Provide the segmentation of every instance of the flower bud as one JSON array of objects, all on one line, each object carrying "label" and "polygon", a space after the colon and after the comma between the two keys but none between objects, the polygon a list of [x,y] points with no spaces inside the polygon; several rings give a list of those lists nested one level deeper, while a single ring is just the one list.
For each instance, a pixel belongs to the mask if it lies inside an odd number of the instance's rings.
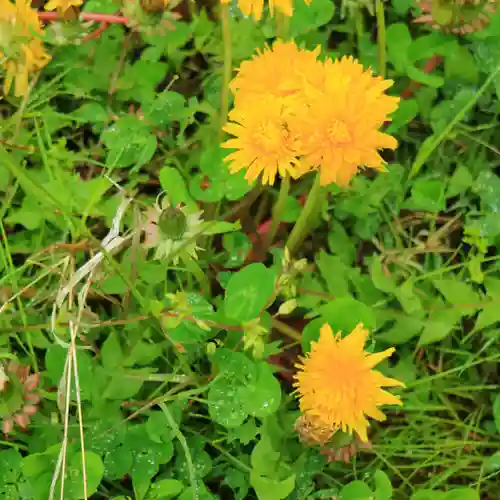
[{"label": "flower bud", "polygon": [[163,210],[159,218],[158,223],[159,228],[164,236],[176,241],[181,240],[187,228],[187,218],[181,209],[174,207],[168,207]]}]

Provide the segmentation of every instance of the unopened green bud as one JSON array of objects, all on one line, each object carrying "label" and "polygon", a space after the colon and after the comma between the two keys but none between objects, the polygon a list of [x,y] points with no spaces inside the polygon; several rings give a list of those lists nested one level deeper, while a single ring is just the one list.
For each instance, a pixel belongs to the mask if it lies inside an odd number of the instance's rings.
[{"label": "unopened green bud", "polygon": [[158,221],[158,225],[163,235],[173,240],[181,240],[187,228],[187,218],[181,209],[174,207],[168,207],[162,211]]}]

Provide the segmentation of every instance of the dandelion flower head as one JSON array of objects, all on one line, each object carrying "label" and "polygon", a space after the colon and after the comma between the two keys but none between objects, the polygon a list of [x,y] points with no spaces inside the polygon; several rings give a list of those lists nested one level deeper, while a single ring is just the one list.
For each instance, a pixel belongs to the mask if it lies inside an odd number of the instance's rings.
[{"label": "dandelion flower head", "polygon": [[[231,89],[235,95],[235,107],[229,115],[230,122],[225,126],[224,130],[235,137],[222,144],[222,147],[237,150],[226,157],[231,172],[246,170],[245,178],[251,183],[261,175],[263,184],[273,184],[277,175],[297,177],[302,150],[299,133],[295,126],[296,117],[301,115],[298,109],[307,107],[307,95],[317,87],[316,79],[321,78],[322,65],[317,59],[319,48],[314,51],[301,50],[292,42],[278,42],[271,48],[266,48],[251,60],[242,63],[236,76],[231,85]],[[301,167],[300,171],[307,170]]]},{"label": "dandelion flower head", "polygon": [[400,381],[386,377],[372,368],[379,362],[391,356],[395,348],[372,354],[364,352],[364,346],[369,332],[360,324],[349,334],[342,339],[340,332],[334,335],[330,326],[326,324],[321,328],[319,341],[312,343],[311,351],[297,366],[298,370],[295,383],[300,399],[300,409],[308,423],[320,440],[326,440],[339,430],[350,433],[356,432],[362,442],[367,442],[368,417],[381,421],[386,418],[378,406],[390,404],[401,405],[401,399],[381,388],[386,387],[405,386]]},{"label": "dandelion flower head", "polygon": [[[245,16],[253,16],[256,21],[261,20],[264,8],[264,0],[238,0],[238,5],[240,9]],[[279,9],[283,14],[289,17],[293,15],[293,0],[269,0],[269,8],[271,15],[274,15],[275,9]],[[232,0],[221,0],[221,4],[228,4]],[[308,6],[311,0],[305,0],[305,1]]]},{"label": "dandelion flower head", "polygon": [[327,60],[324,64],[324,76],[321,92],[309,100],[309,107],[304,113],[301,126],[304,151],[304,161],[302,165],[307,169],[319,170],[322,186],[334,182],[341,186],[346,186],[361,166],[384,171],[384,162],[377,150],[382,149],[396,149],[397,141],[391,136],[378,130],[389,119],[388,115],[397,109],[399,98],[386,95],[385,90],[391,86],[393,82],[374,75],[369,69],[365,71],[362,65],[351,57],[344,57],[337,61]]},{"label": "dandelion flower head", "polygon": [[77,7],[82,5],[83,0],[49,0],[45,6],[45,10],[50,11],[56,10],[60,13],[63,14],[72,7]]},{"label": "dandelion flower head", "polygon": [[284,100],[288,105],[299,102],[303,103],[308,95],[321,85],[323,78],[323,68],[321,63],[317,60],[320,50],[319,46],[313,51],[301,49],[293,42],[286,42],[278,41],[272,46],[260,51],[250,60],[242,62],[235,77],[231,83],[231,89],[235,97],[235,105],[238,106],[239,102],[252,100],[257,101],[265,96],[270,96]]},{"label": "dandelion flower head", "polygon": [[298,169],[300,146],[297,135],[290,128],[288,124],[291,118],[290,113],[279,99],[263,98],[258,102],[241,104],[233,109],[229,114],[230,122],[223,129],[234,137],[223,143],[222,147],[236,150],[226,156],[225,161],[230,163],[229,168],[232,173],[242,170],[246,170],[245,177],[250,184],[262,174],[262,183],[267,184],[273,184],[278,173],[282,177],[288,176],[296,177]]},{"label": "dandelion flower head", "polygon": [[29,75],[44,67],[50,59],[49,55],[45,52],[41,38],[42,32],[37,12],[31,8],[30,0],[16,0],[14,4],[9,0],[0,0],[0,63],[6,72],[3,87],[4,94],[8,94],[15,80],[15,95],[22,98],[28,91]]}]

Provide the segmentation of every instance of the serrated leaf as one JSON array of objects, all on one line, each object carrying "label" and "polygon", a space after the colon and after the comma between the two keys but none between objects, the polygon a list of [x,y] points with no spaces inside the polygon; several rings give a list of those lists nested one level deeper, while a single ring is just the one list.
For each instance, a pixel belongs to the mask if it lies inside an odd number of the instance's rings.
[{"label": "serrated leaf", "polygon": [[450,335],[453,330],[459,321],[461,316],[461,312],[454,310],[435,310],[428,319],[419,340],[418,345],[422,346],[441,341],[449,335]]},{"label": "serrated leaf", "polygon": [[462,310],[466,310],[467,314],[472,314],[478,307],[479,297],[477,293],[473,290],[472,286],[456,279],[444,279],[440,280],[434,280],[433,282],[435,286],[450,304],[460,307]]}]

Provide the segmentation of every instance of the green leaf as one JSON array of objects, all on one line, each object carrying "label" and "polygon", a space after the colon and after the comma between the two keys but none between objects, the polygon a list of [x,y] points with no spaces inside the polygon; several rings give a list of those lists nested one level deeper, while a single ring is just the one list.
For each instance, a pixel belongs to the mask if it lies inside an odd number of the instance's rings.
[{"label": "green leaf", "polygon": [[387,27],[386,34],[388,54],[388,57],[390,61],[396,68],[398,72],[404,72],[408,64],[408,51],[412,41],[412,37],[406,25],[402,23],[393,23]]},{"label": "green leaf", "polygon": [[449,335],[450,335],[456,325],[459,321],[461,316],[461,312],[456,310],[434,310],[428,319],[419,340],[418,345],[422,346],[441,341]]},{"label": "green leaf", "polygon": [[108,119],[108,114],[102,105],[96,102],[90,102],[84,104],[80,107],[73,111],[70,116],[74,119],[85,123],[90,122],[92,123],[99,122],[105,123]]},{"label": "green leaf", "polygon": [[164,479],[162,480],[156,481],[152,484],[147,496],[147,500],[161,500],[165,499],[172,498],[180,494],[184,487],[183,483],[177,480],[173,479]]},{"label": "green leaf", "polygon": [[214,222],[209,222],[206,228],[203,232],[205,234],[211,235],[227,233],[241,229],[241,226],[239,222],[233,223],[225,221],[218,221]]},{"label": "green leaf", "polygon": [[156,96],[152,101],[146,104],[143,108],[145,120],[154,124],[155,125],[163,126],[180,120],[184,116],[186,111],[185,104],[186,104],[184,96],[176,92],[170,91],[164,91]]},{"label": "green leaf", "polygon": [[375,500],[391,500],[393,496],[393,490],[391,482],[387,474],[380,470],[377,470],[373,476],[375,484]]},{"label": "green leaf", "polygon": [[223,246],[227,253],[227,260],[225,264],[225,268],[230,268],[241,267],[245,261],[252,246],[252,245],[247,235],[241,232],[234,232],[236,233],[224,234],[222,242]]},{"label": "green leaf", "polygon": [[[80,398],[83,400],[90,400],[95,387],[93,368],[93,361],[87,351],[77,350],[76,354],[80,385]],[[67,350],[58,345],[53,345],[47,349],[45,356],[45,365],[50,379],[55,386],[58,386],[63,375],[66,358],[68,354]],[[76,402],[76,393],[74,385],[71,390],[71,400]]]},{"label": "green leaf", "polygon": [[479,75],[474,58],[467,47],[457,45],[444,60],[445,75],[448,80],[456,79],[468,82],[474,84],[478,82]]},{"label": "green leaf", "polygon": [[418,313],[423,312],[422,305],[420,299],[416,294],[414,290],[413,280],[409,279],[402,285],[396,289],[395,294],[401,305],[404,311],[409,315],[414,315]]},{"label": "green leaf", "polygon": [[107,164],[111,167],[128,167],[132,165],[140,166],[150,161],[156,150],[157,145],[156,136],[151,133],[151,129],[145,124],[132,115],[128,115],[123,117],[103,131],[101,135],[101,139],[103,143],[108,149],[108,153],[106,158]]},{"label": "green leaf", "polygon": [[472,314],[478,309],[479,296],[473,289],[471,286],[457,279],[442,279],[433,281],[434,285],[441,293],[449,303],[456,306],[465,311],[465,314]]},{"label": "green leaf", "polygon": [[120,444],[114,449],[104,454],[105,477],[112,480],[120,480],[130,473],[133,463],[133,458],[126,448]]},{"label": "green leaf", "polygon": [[229,153],[218,146],[216,147],[204,149],[200,159],[200,168],[201,172],[192,176],[189,186],[190,191],[193,197],[197,200],[205,202],[214,202],[219,201],[225,198],[232,201],[239,200],[249,191],[250,187],[248,181],[244,179],[245,172],[231,173],[224,161],[224,157]]},{"label": "green leaf", "polygon": [[417,179],[413,184],[411,191],[411,197],[405,204],[405,206],[413,210],[432,212],[439,212],[445,210],[445,198],[444,193],[445,185],[443,181],[435,179]]},{"label": "green leaf", "polygon": [[328,254],[322,250],[321,250],[316,258],[317,265],[322,277],[326,282],[329,293],[336,297],[345,296],[349,294],[349,287],[346,275],[349,269],[341,258],[337,256]]},{"label": "green leaf", "polygon": [[289,37],[294,38],[302,34],[307,33],[320,27],[327,24],[332,18],[335,10],[334,2],[330,0],[316,0],[308,5],[304,2],[298,2],[294,4],[293,15],[290,21],[289,32]]},{"label": "green leaf", "polygon": [[422,319],[409,316],[404,316],[402,317],[397,317],[392,327],[388,330],[382,333],[377,334],[376,339],[390,344],[404,344],[414,337],[415,337],[421,332],[424,327],[425,323]]},{"label": "green leaf", "polygon": [[418,102],[414,99],[407,99],[400,102],[398,108],[391,116],[391,123],[387,128],[386,133],[392,135],[404,126],[410,122],[417,116],[418,112]]},{"label": "green leaf", "polygon": [[281,387],[267,362],[262,362],[257,365],[257,374],[256,379],[246,386],[245,390],[240,393],[240,397],[242,401],[242,405],[247,414],[255,417],[264,418],[274,413],[278,410],[281,400]]},{"label": "green leaf", "polygon": [[89,497],[95,493],[104,475],[104,465],[100,456],[88,450],[85,454],[86,477],[83,473],[82,456],[81,452],[76,453],[72,458],[69,465],[67,473],[67,479],[65,483],[65,494],[70,498],[76,498],[81,499],[85,498],[84,477],[86,480],[86,491]]},{"label": "green leaf", "polygon": [[293,492],[295,485],[295,474],[291,475],[284,480],[273,479],[257,474],[253,469],[250,475],[250,482],[256,493],[258,500],[281,500],[286,498]]},{"label": "green leaf", "polygon": [[9,449],[0,452],[0,491],[8,484],[14,484],[18,482],[18,480],[22,473],[22,456],[17,450]]},{"label": "green leaf", "polygon": [[180,173],[176,168],[165,166],[160,171],[159,177],[161,186],[166,193],[171,204],[174,206],[181,204],[185,204],[190,207],[196,208],[196,204],[190,195],[184,179]]},{"label": "green leaf", "polygon": [[213,383],[208,392],[208,405],[210,417],[216,422],[228,428],[238,427],[244,422],[247,417],[247,412],[244,406],[244,401],[236,395],[239,388],[234,382],[222,376],[220,379]]},{"label": "green leaf", "polygon": [[449,182],[446,194],[447,198],[456,196],[463,193],[472,187],[474,183],[474,179],[468,169],[465,165],[460,164],[456,169],[453,174]]},{"label": "green leaf", "polygon": [[226,316],[239,321],[244,322],[254,319],[268,306],[274,295],[275,277],[274,272],[267,268],[263,264],[258,263],[247,266],[238,272],[232,275],[227,285],[224,301],[224,311]]},{"label": "green leaf", "polygon": [[318,313],[321,315],[325,322],[329,324],[334,332],[341,331],[345,334],[349,333],[355,328],[358,323],[362,323],[366,329],[373,329],[376,325],[376,319],[373,310],[366,305],[349,296],[347,296],[331,301],[318,308]]},{"label": "green leaf", "polygon": [[375,256],[371,259],[370,266],[370,275],[374,285],[378,289],[387,293],[393,293],[396,287],[395,283],[393,279],[383,268],[381,263],[381,259],[379,256]]},{"label": "green leaf", "polygon": [[111,332],[108,336],[102,347],[101,352],[101,356],[102,364],[107,371],[112,371],[123,363],[123,352],[116,332]]},{"label": "green leaf", "polygon": [[340,498],[343,500],[371,500],[373,497],[373,493],[367,484],[359,480],[355,480],[343,487],[340,494]]}]

